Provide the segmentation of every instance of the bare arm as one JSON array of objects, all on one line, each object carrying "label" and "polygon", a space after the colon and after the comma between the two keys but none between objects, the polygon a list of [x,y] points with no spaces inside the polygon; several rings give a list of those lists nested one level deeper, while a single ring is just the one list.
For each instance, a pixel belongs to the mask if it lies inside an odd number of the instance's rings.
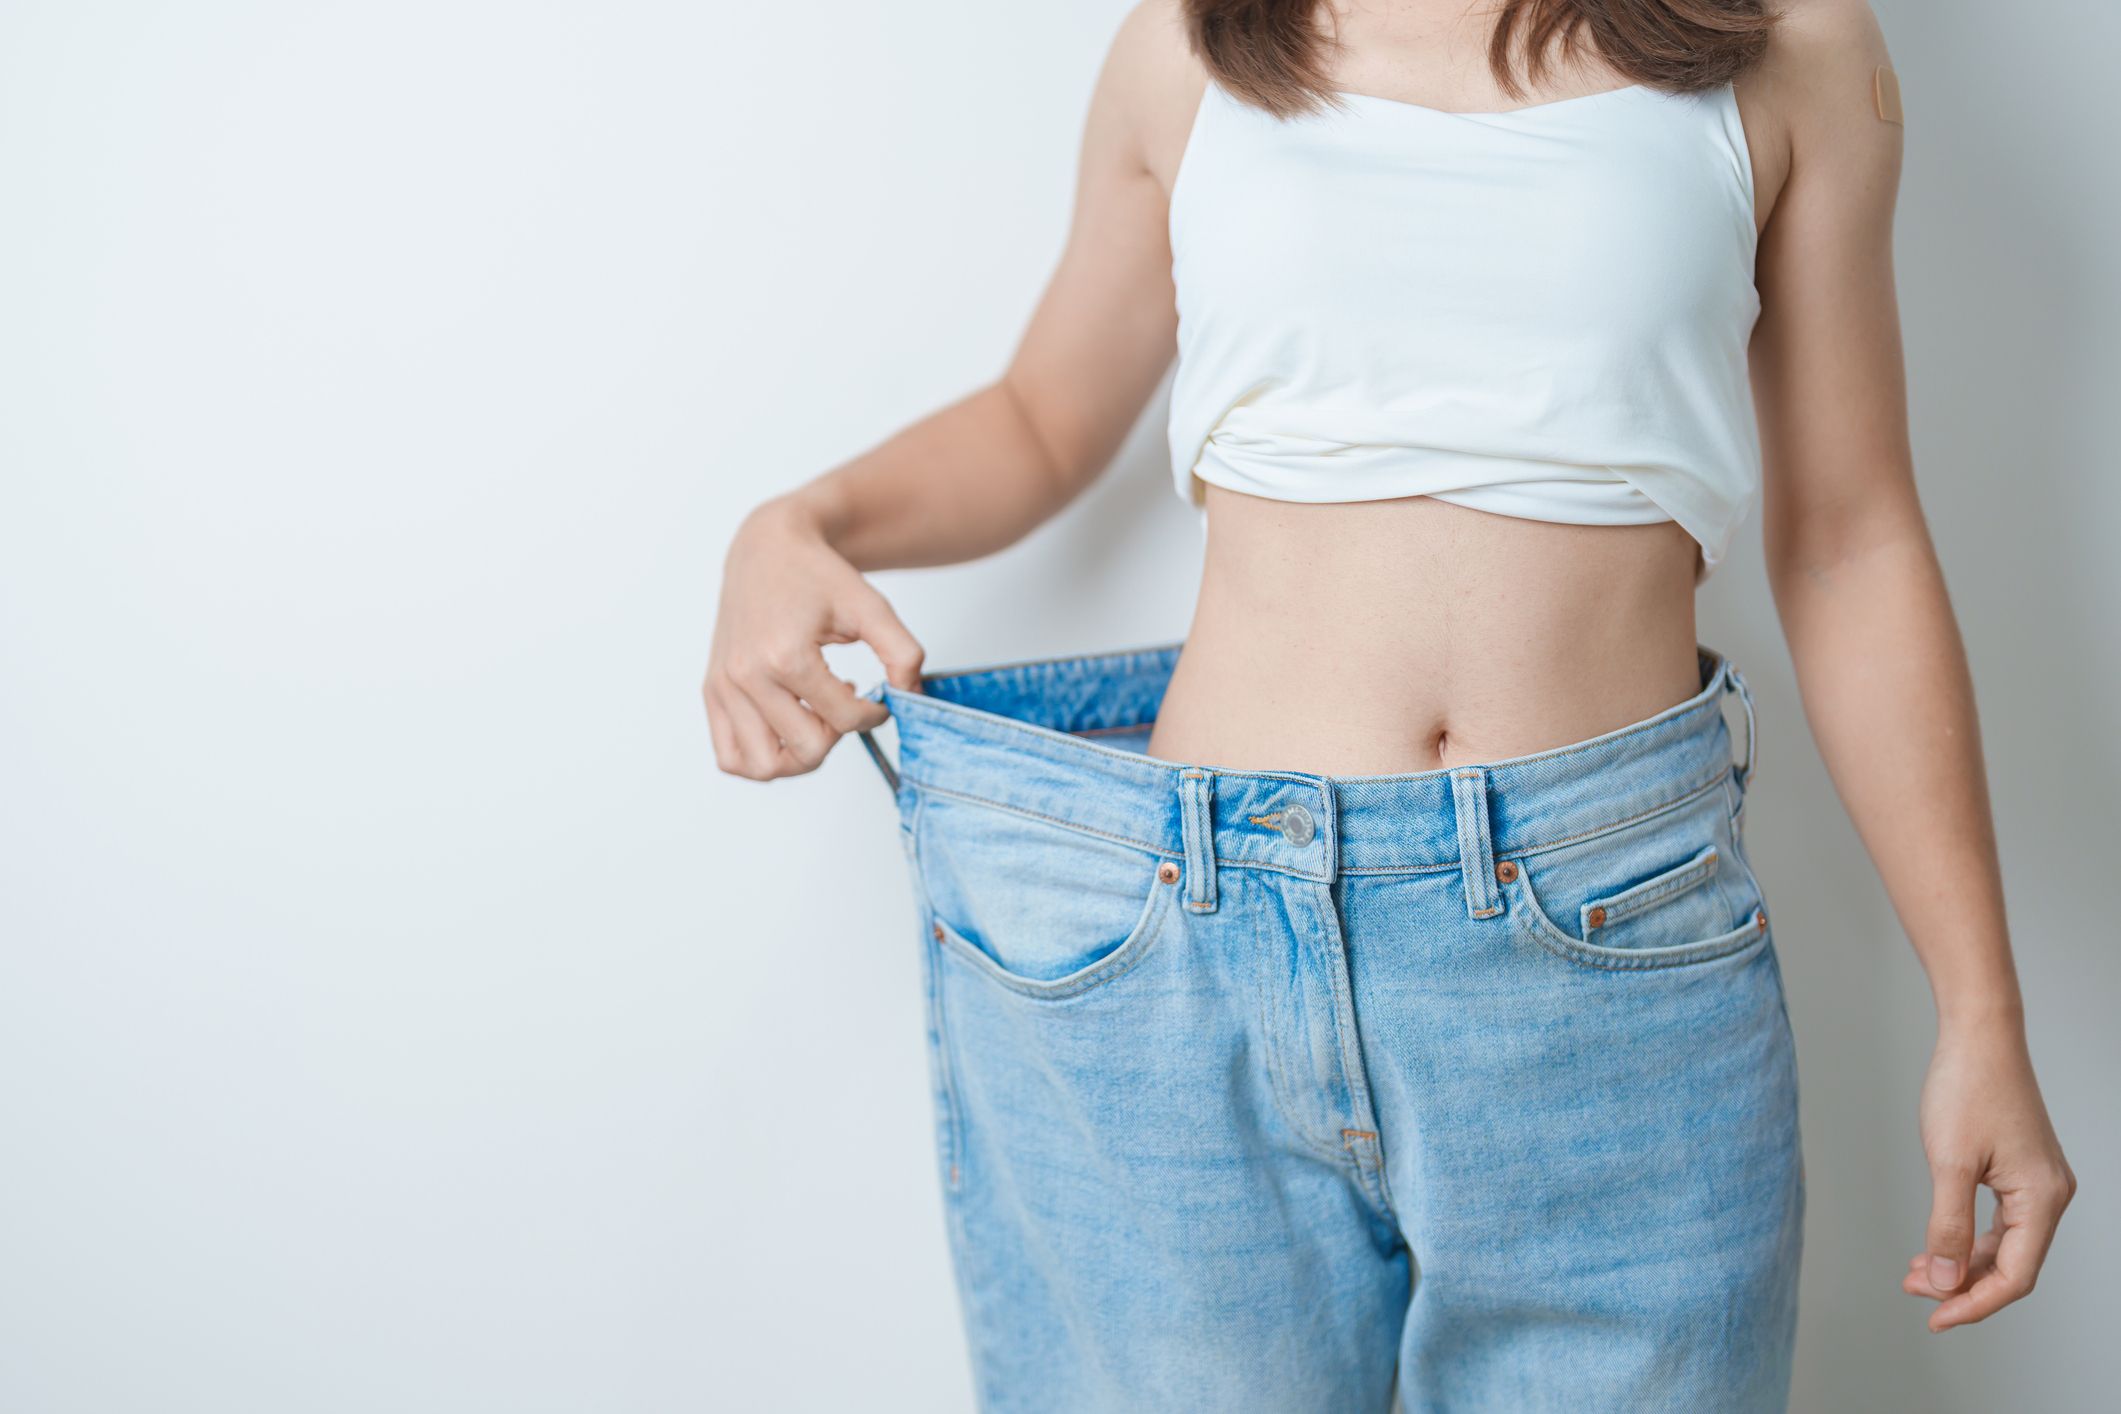
[{"label": "bare arm", "polygon": [[1072,219],[1065,248],[1007,368],[994,382],[795,492],[791,500],[815,516],[835,545],[860,569],[954,563],[1010,545],[1055,513],[1100,474],[1139,415],[1173,357],[1176,321],[1166,229],[1167,197],[1143,150],[1143,108],[1154,100],[1161,56],[1138,30],[1160,22],[1154,11],[1138,10],[1125,24],[1104,64],[1086,119]]},{"label": "bare arm", "polygon": [[[1890,60],[1864,0],[1810,0],[1791,7],[1760,80],[1787,126],[1788,174],[1762,237],[1758,273],[1763,306],[1752,354],[1766,459],[1765,534],[1769,574],[1812,729],[1837,788],[1928,976],[1939,1016],[1939,1039],[1920,1113],[1935,1188],[1924,1253],[1911,1259],[1904,1289],[1942,1302],[1929,1319],[1933,1330],[1978,1320],[2029,1291],[2074,1185],[2033,1078],[2008,934],[1972,686],[1955,619],[1915,490],[1890,244],[1904,129],[1878,117],[1872,75]],[[1998,1192],[1998,1229],[1977,1240],[1973,1228],[1977,1184]]]},{"label": "bare arm", "polygon": [[1172,89],[1189,57],[1166,0],[1148,0],[1126,19],[1099,75],[1083,134],[1074,207],[1065,249],[1009,364],[996,381],[913,424],[878,446],[751,513],[731,546],[704,693],[718,759],[726,771],[761,779],[811,770],[845,731],[876,725],[884,714],[828,672],[819,645],[861,639],[875,648],[897,686],[916,687],[922,650],[861,571],[959,562],[1003,549],[1055,514],[1101,473],[1152,394],[1175,352],[1175,318],[1164,189],[1147,156],[1145,138],[1168,114]]}]

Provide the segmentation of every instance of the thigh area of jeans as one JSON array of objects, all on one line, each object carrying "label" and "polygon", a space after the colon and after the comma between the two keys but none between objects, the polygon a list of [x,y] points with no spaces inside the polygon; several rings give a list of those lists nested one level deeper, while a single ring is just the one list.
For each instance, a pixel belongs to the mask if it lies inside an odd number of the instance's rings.
[{"label": "thigh area of jeans", "polygon": [[1499,859],[1501,914],[1469,919],[1458,878],[1435,874],[1343,878],[1337,885],[1362,1044],[1398,1220],[1419,1273],[1401,1355],[1407,1408],[1776,1409],[1788,1377],[1803,1201],[1794,1050],[1765,903],[1732,825],[1736,794],[1719,786],[1662,813],[1562,846]]},{"label": "thigh area of jeans", "polygon": [[[981,873],[959,881],[936,863],[922,887],[938,1029],[939,1102],[954,1256],[983,1407],[1256,1411],[1384,1407],[1411,1282],[1405,1255],[1364,1167],[1374,1154],[1342,1131],[1369,1127],[1343,1072],[1345,987],[1323,928],[1333,927],[1326,884],[1258,871],[1228,870],[1216,911],[1188,913],[1161,864],[1066,840],[1053,853],[1058,875],[1036,875],[1036,900]],[[1079,906],[1065,896],[1076,887],[1096,896],[1106,871],[1134,891]],[[948,822],[951,837],[984,817],[958,814]],[[951,854],[951,869],[982,855],[964,846]],[[1020,968],[1059,971],[1053,982],[1034,982]],[[1003,829],[1012,849],[1038,838]]]}]

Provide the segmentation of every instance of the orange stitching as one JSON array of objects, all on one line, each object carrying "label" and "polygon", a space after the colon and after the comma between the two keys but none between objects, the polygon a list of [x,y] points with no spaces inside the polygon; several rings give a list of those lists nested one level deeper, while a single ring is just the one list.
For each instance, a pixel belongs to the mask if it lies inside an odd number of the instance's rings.
[{"label": "orange stitching", "polygon": [[1344,1139],[1353,1138],[1375,1139],[1378,1135],[1373,1131],[1345,1128],[1341,1132]]}]

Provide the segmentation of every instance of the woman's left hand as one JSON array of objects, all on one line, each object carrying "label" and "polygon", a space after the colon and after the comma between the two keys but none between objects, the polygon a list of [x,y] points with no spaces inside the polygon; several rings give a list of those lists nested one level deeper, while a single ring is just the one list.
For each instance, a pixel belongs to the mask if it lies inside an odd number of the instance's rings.
[{"label": "woman's left hand", "polygon": [[[2020,1028],[1997,1024],[1966,1035],[1942,1031],[1919,1103],[1921,1135],[1933,1180],[1933,1203],[1924,1251],[1911,1259],[1902,1290],[1940,1302],[1927,1321],[1933,1333],[1981,1320],[2032,1291],[2061,1216],[2076,1191],[2076,1182],[2048,1117]],[[1977,1241],[1974,1230],[1976,1191],[1983,1184],[1997,1195],[1993,1224]]]}]

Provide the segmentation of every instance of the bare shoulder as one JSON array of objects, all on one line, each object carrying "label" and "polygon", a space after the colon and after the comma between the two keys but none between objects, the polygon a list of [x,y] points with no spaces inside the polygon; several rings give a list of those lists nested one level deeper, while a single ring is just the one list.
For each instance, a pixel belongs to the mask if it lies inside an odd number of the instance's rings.
[{"label": "bare shoulder", "polygon": [[1157,81],[1182,86],[1186,81],[1204,78],[1203,70],[1192,50],[1183,0],[1139,0],[1123,19],[1111,48],[1112,64],[1153,92]]},{"label": "bare shoulder", "polygon": [[1116,121],[1125,126],[1132,146],[1140,155],[1142,163],[1168,190],[1206,83],[1206,73],[1190,44],[1183,0],[1139,0],[1122,21],[1110,47],[1099,83],[1099,102],[1108,103]]},{"label": "bare shoulder", "polygon": [[1868,0],[1784,0],[1765,55],[1752,79],[1756,87],[1766,92],[1795,141],[1803,142],[1807,134],[1838,131],[1843,134],[1896,124],[1880,114],[1878,70],[1891,71],[1891,60],[1881,26]]},{"label": "bare shoulder", "polygon": [[1885,49],[1884,35],[1870,0],[1782,0],[1770,47],[1795,57],[1809,50],[1817,54],[1843,50],[1884,59]]},{"label": "bare shoulder", "polygon": [[1755,165],[1766,222],[1793,199],[1806,206],[1828,196],[1828,204],[1847,213],[1862,211],[1888,218],[1898,181],[1904,119],[1899,87],[1881,26],[1868,0],[1783,0],[1764,57],[1738,83],[1740,102],[1755,148]]}]

